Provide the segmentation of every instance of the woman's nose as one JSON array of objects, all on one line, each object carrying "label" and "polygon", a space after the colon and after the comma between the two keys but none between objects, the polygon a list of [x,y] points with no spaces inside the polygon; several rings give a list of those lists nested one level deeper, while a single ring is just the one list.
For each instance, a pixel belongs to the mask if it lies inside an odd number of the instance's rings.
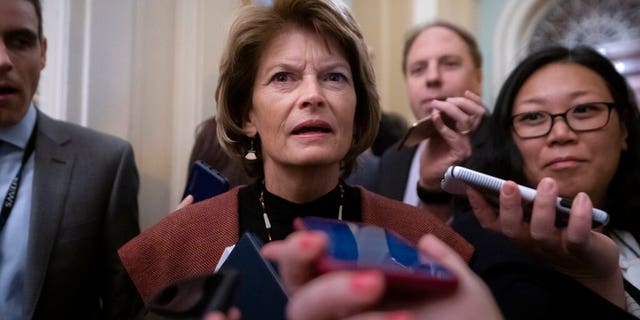
[{"label": "woman's nose", "polygon": [[553,118],[551,124],[551,129],[548,135],[548,140],[558,142],[564,142],[569,140],[573,140],[577,139],[577,135],[575,131],[569,126],[566,118],[558,116]]},{"label": "woman's nose", "polygon": [[311,106],[315,107],[323,105],[324,99],[323,99],[321,86],[318,79],[309,77],[303,81],[303,85],[301,86],[302,96],[302,101],[303,107]]}]

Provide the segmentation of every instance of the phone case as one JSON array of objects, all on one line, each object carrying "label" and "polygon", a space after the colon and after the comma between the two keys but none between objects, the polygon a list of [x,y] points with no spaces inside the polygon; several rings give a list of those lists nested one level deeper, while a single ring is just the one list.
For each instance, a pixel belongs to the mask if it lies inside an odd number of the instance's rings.
[{"label": "phone case", "polygon": [[[405,147],[412,147],[418,144],[425,139],[426,139],[438,134],[436,129],[433,123],[432,116],[430,115],[412,124],[398,145],[398,149]],[[455,126],[455,121],[444,113],[440,114],[446,126],[451,128]]]},{"label": "phone case", "polygon": [[[460,166],[451,166],[447,170],[441,184],[443,190],[453,194],[465,194],[465,187],[468,185],[484,193],[489,201],[498,207],[500,190],[505,180],[498,178],[473,170]],[[556,226],[567,226],[572,200],[564,198],[558,197],[556,203],[557,212],[556,221]],[[526,217],[530,217],[531,212],[536,193],[535,189],[529,188],[521,185],[517,185],[522,195],[524,213]],[[593,207],[593,227],[604,226],[609,222],[609,215],[604,211]]]},{"label": "phone case", "polygon": [[313,217],[304,217],[295,221],[296,229],[323,231],[330,237],[326,255],[319,260],[317,264],[318,271],[323,273],[341,270],[364,270],[371,269],[383,271],[388,284],[388,291],[401,293],[438,293],[442,294],[454,291],[457,286],[457,279],[453,273],[443,266],[428,257],[419,254],[416,248],[407,240],[391,231],[376,226],[359,223]]},{"label": "phone case", "polygon": [[199,160],[194,162],[191,168],[188,181],[184,191],[182,199],[191,194],[194,198],[194,203],[204,200],[225,192],[229,189],[229,182],[222,174],[201,160]]}]

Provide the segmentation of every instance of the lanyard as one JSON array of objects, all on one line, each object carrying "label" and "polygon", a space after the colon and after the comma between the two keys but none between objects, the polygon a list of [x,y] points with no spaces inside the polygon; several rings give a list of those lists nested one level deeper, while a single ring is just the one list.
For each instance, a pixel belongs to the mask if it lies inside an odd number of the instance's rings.
[{"label": "lanyard", "polygon": [[7,221],[12,210],[14,206],[17,196],[23,169],[26,163],[33,152],[35,148],[36,126],[34,127],[28,141],[22,158],[20,167],[16,175],[11,182],[6,195],[3,202],[2,208],[0,214],[0,230],[2,230]]}]

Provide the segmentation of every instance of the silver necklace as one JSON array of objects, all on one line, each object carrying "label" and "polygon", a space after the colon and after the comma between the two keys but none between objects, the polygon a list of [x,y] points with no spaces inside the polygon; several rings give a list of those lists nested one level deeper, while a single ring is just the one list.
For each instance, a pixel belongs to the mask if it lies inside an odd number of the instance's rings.
[{"label": "silver necklace", "polygon": [[[268,241],[272,241],[271,232],[271,225],[264,201],[264,194],[265,186],[264,188],[264,181],[260,194],[259,199],[262,210],[263,219],[267,234]],[[342,220],[343,203],[344,195],[344,188],[341,182],[338,185],[340,192],[340,201],[338,209],[338,220]]]}]

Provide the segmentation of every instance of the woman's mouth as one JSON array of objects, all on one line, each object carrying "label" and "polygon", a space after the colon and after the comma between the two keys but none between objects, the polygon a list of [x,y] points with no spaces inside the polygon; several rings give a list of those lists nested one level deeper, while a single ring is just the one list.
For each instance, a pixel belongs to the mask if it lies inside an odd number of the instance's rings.
[{"label": "woman's mouth", "polygon": [[586,160],[574,157],[560,157],[552,160],[548,162],[545,166],[551,169],[556,170],[573,168],[579,165]]},{"label": "woman's mouth", "polygon": [[330,133],[333,131],[331,127],[327,122],[318,120],[309,120],[311,121],[306,121],[298,125],[290,132],[294,135],[299,135],[319,133]]}]

